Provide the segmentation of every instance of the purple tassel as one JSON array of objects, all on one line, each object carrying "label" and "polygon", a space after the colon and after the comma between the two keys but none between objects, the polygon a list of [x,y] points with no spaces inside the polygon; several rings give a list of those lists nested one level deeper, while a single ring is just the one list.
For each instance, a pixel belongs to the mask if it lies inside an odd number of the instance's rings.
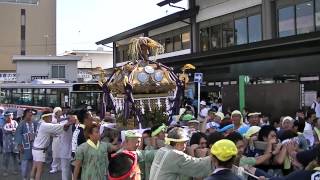
[{"label": "purple tassel", "polygon": [[134,105],[132,94],[133,89],[131,85],[127,83],[125,87],[124,86],[125,91],[124,104],[124,118],[127,120],[130,116],[130,108],[131,110],[130,106],[133,105]]},{"label": "purple tassel", "polygon": [[112,100],[111,96],[111,92],[108,86],[109,83],[113,77],[116,71],[115,69],[112,74],[108,80],[102,85],[102,92],[103,90],[101,102],[100,104],[101,106],[100,118],[103,119],[105,118],[106,111],[109,111],[114,110],[115,112],[115,107]]}]

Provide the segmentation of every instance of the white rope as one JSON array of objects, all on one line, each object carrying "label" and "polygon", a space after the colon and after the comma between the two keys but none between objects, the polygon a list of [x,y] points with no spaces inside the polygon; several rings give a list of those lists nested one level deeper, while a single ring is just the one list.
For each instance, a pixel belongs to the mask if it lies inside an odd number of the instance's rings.
[{"label": "white rope", "polygon": [[[259,179],[259,177],[258,177],[253,174],[249,173],[250,172],[245,171],[243,167],[239,167],[235,165],[232,165],[237,169],[237,173],[240,177],[242,174],[246,174],[256,179]],[[266,179],[268,179],[267,177]]]}]

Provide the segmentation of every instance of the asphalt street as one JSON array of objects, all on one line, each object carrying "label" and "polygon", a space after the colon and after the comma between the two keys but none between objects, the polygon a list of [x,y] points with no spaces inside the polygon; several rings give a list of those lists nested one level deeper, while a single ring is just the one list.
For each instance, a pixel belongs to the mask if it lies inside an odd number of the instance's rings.
[{"label": "asphalt street", "polygon": [[[0,154],[0,180],[22,180],[21,176],[20,175],[20,166],[19,169],[18,174],[14,175],[16,174],[9,173],[9,176],[3,176],[4,170],[3,165],[3,161],[2,154]],[[50,166],[49,164],[45,164],[45,168],[43,174],[42,179],[47,180],[60,180],[61,178],[61,172],[56,173],[54,174],[50,174],[49,171]],[[12,170],[12,162],[10,165],[10,170]]]}]

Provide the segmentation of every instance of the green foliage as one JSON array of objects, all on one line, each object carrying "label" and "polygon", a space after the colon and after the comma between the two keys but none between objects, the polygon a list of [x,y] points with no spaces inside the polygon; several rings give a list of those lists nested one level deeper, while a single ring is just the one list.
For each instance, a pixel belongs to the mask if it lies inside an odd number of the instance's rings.
[{"label": "green foliage", "polygon": [[143,128],[151,127],[154,125],[159,124],[166,123],[168,119],[168,115],[166,113],[166,107],[167,106],[163,105],[159,108],[158,106],[154,107],[150,112],[150,109],[148,105],[145,105],[144,108],[144,113],[142,116],[142,124]]},{"label": "green foliage", "polygon": [[124,111],[122,111],[118,110],[116,111],[121,113],[117,113],[115,119],[116,117],[116,121],[117,123],[121,123],[122,125],[122,126],[126,127],[127,126],[127,122],[124,117]]},{"label": "green foliage", "polygon": [[[154,125],[165,123],[166,123],[168,119],[168,115],[166,113],[166,106],[165,104],[160,107],[156,106],[157,107],[153,107],[151,111],[150,110],[149,106],[146,104],[144,106],[144,114],[141,115],[141,120],[142,128],[146,128],[151,127]],[[117,123],[121,124],[124,128],[128,128],[128,119],[127,121],[124,117],[124,112],[122,111],[117,111],[121,113],[119,113],[116,115]],[[134,117],[135,121],[135,125],[137,129],[138,127],[138,123],[136,117]]]}]

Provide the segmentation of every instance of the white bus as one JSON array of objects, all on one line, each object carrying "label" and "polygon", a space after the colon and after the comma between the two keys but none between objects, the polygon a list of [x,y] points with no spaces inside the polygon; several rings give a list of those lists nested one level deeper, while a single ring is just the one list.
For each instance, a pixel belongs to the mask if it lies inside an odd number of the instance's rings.
[{"label": "white bus", "polygon": [[100,100],[102,96],[102,90],[98,83],[66,83],[60,80],[53,80],[47,79],[45,80],[35,80],[30,83],[8,83],[0,84],[1,97],[0,104],[7,104],[24,105],[44,107],[64,107],[68,106],[74,109],[80,108],[84,106],[90,106],[96,110],[100,110]]}]

